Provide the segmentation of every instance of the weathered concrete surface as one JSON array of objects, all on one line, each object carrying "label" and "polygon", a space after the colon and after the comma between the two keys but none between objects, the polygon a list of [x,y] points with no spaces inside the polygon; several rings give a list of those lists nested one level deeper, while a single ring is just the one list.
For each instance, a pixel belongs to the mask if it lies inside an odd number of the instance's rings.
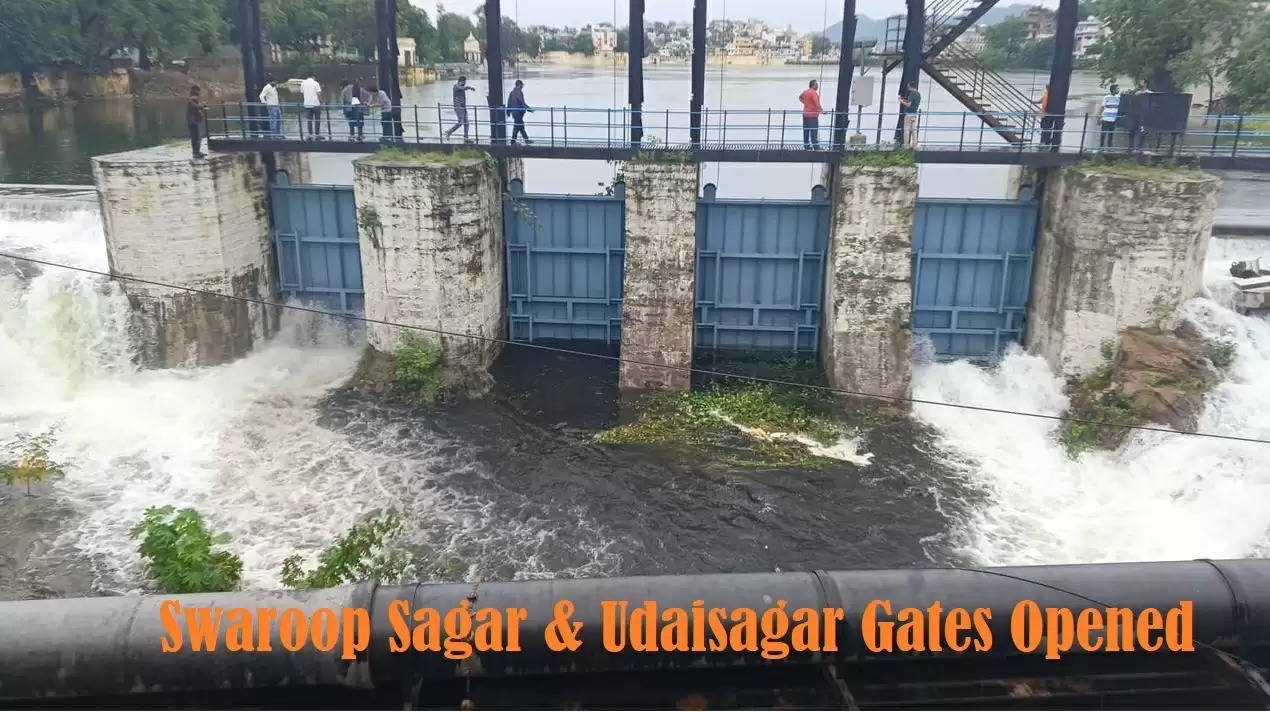
[{"label": "weathered concrete surface", "polygon": [[632,163],[625,165],[626,201],[626,250],[622,318],[620,389],[685,391],[691,387],[691,367],[693,354],[697,192],[699,177],[697,164]]},{"label": "weathered concrete surface", "polygon": [[299,152],[275,152],[276,169],[280,171],[286,171],[291,184],[311,183],[312,179],[311,175],[310,154]]},{"label": "weathered concrete surface", "polygon": [[1047,183],[1028,320],[1027,349],[1045,357],[1056,369],[1069,376],[1090,372],[1102,364],[1102,342],[1114,342],[1123,329],[1137,327],[1170,331],[1176,326],[1176,311],[1183,302],[1201,293],[1204,261],[1212,229],[1220,182],[1215,177],[1162,171],[1150,177],[1118,175],[1106,169],[1076,166],[1052,173]]},{"label": "weathered concrete surface", "polygon": [[[209,154],[205,160],[191,161],[187,145],[151,148],[95,157],[92,162],[112,272],[246,298],[272,301],[276,294],[263,165],[258,155],[246,153]],[[134,326],[142,335],[140,361],[150,367],[208,366],[224,363],[244,355],[278,328],[277,308],[205,294],[200,294],[127,280],[119,281],[135,308]]]},{"label": "weathered concrete surface", "polygon": [[911,387],[912,236],[917,195],[917,167],[863,167],[843,164],[834,182],[822,330],[822,361],[831,386],[860,393],[902,398],[910,395]]},{"label": "weathered concrete surface", "polygon": [[[367,317],[461,334],[500,339],[506,336],[505,261],[500,180],[492,161],[469,159],[390,163],[367,157],[354,162],[354,188],[359,220],[359,237]],[[501,344],[478,339],[420,333],[423,337],[441,342],[445,367],[483,376],[501,350]],[[404,332],[401,328],[368,324],[368,343],[379,352],[393,354]]]}]

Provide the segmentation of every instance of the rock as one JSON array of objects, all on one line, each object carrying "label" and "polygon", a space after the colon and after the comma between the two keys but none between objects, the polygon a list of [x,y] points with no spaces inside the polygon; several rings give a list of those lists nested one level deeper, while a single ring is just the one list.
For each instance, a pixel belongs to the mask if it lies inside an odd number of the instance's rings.
[{"label": "rock", "polygon": [[1193,431],[1204,404],[1204,396],[1218,379],[1205,354],[1205,344],[1197,335],[1185,328],[1173,333],[1134,328],[1123,331],[1112,369],[1112,381],[1132,402],[1135,410],[1143,421],[1165,425],[1178,430]]}]

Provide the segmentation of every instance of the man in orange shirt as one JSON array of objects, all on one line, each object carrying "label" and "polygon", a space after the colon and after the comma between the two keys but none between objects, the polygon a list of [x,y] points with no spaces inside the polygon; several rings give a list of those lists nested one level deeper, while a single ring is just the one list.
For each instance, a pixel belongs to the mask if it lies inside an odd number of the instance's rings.
[{"label": "man in orange shirt", "polygon": [[819,116],[823,113],[818,92],[818,83],[814,79],[809,82],[809,88],[799,95],[799,99],[803,106],[803,123],[804,145],[807,150],[818,149],[818,128]]}]

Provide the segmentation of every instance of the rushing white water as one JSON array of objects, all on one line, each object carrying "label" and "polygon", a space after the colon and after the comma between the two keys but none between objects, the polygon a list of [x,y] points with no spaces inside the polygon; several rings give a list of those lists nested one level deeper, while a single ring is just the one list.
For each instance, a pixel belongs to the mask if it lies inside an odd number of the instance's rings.
[{"label": "rushing white water", "polygon": [[[539,560],[536,545],[545,534],[536,522],[501,521],[488,502],[447,488],[440,476],[475,468],[463,447],[431,433],[378,432],[375,426],[332,430],[319,424],[319,401],[351,375],[358,353],[336,329],[294,323],[265,347],[230,365],[194,370],[141,370],[133,366],[128,302],[116,285],[93,275],[0,260],[0,458],[13,458],[19,435],[54,433],[52,458],[67,465],[66,476],[39,488],[70,507],[75,516],[48,525],[60,533],[55,545],[91,562],[94,584],[105,590],[130,590],[145,580],[129,530],[150,506],[196,507],[217,531],[227,531],[244,562],[244,584],[249,587],[276,587],[282,559],[295,552],[311,556],[370,511],[391,507],[402,509],[417,527],[415,544],[449,554],[452,543],[495,530],[523,545],[494,546],[516,576],[603,573],[612,568],[598,540],[593,560],[574,570],[550,571]],[[0,215],[0,250],[101,270],[107,267],[99,218],[91,209],[49,221],[31,220],[24,210]]]},{"label": "rushing white water", "polygon": [[[1270,446],[1167,433],[1137,432],[1117,453],[1090,453],[1073,462],[1058,442],[1059,423],[1049,420],[964,411],[941,406],[918,406],[916,415],[939,430],[944,448],[962,454],[964,477],[987,491],[988,499],[973,504],[971,518],[960,526],[957,537],[967,557],[988,565],[1270,556]],[[1183,315],[1207,337],[1233,341],[1238,353],[1229,378],[1209,394],[1199,424],[1199,431],[1270,439],[1270,321],[1238,315],[1226,307],[1231,291],[1227,271],[1231,261],[1266,253],[1270,240],[1213,240],[1206,277],[1208,298],[1194,300],[1183,307]],[[1015,350],[994,369],[984,370],[963,362],[922,365],[915,374],[915,393],[918,398],[1059,415],[1068,406],[1061,382],[1042,359]]]}]

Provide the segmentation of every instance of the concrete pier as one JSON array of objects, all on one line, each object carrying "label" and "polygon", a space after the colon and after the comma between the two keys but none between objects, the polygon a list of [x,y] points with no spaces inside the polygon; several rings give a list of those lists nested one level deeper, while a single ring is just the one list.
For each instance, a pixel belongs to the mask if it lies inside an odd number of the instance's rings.
[{"label": "concrete pier", "polygon": [[[264,167],[257,153],[208,154],[206,160],[192,161],[187,145],[158,147],[96,157],[92,159],[111,270],[126,275],[254,299],[273,300],[276,294]],[[123,280],[119,283],[134,305],[136,329],[142,334],[140,360],[149,367],[210,366],[238,359],[278,328],[277,308]]]},{"label": "concrete pier", "polygon": [[626,187],[626,254],[623,286],[620,389],[685,391],[691,387],[691,368],[693,353],[696,247],[696,224],[699,165],[631,162],[624,167]]},{"label": "concrete pier", "polygon": [[1044,356],[1056,369],[1067,375],[1086,373],[1102,364],[1101,344],[1115,341],[1122,330],[1131,327],[1173,329],[1177,307],[1201,292],[1204,263],[1213,226],[1219,179],[1196,173],[1141,168],[1125,175],[1108,168],[1074,166],[1053,173],[1047,181],[1028,324],[1027,349]]},{"label": "concrete pier", "polygon": [[[453,333],[500,339],[506,337],[505,256],[500,179],[494,163],[476,158],[456,158],[441,154],[423,154],[409,162],[387,162],[368,157],[354,162],[354,189],[358,213],[360,252],[365,293],[365,313],[368,318],[426,327]],[[483,374],[499,354],[502,344],[478,339],[420,333],[441,343],[445,367],[473,375]],[[404,332],[401,328],[368,324],[369,345],[383,354],[393,354]]]},{"label": "concrete pier", "polygon": [[911,384],[912,240],[917,197],[917,170],[915,166],[885,167],[850,166],[843,162],[833,183],[831,195],[832,211],[824,299],[821,352],[824,369],[831,386],[856,392],[893,397],[909,397]]}]

